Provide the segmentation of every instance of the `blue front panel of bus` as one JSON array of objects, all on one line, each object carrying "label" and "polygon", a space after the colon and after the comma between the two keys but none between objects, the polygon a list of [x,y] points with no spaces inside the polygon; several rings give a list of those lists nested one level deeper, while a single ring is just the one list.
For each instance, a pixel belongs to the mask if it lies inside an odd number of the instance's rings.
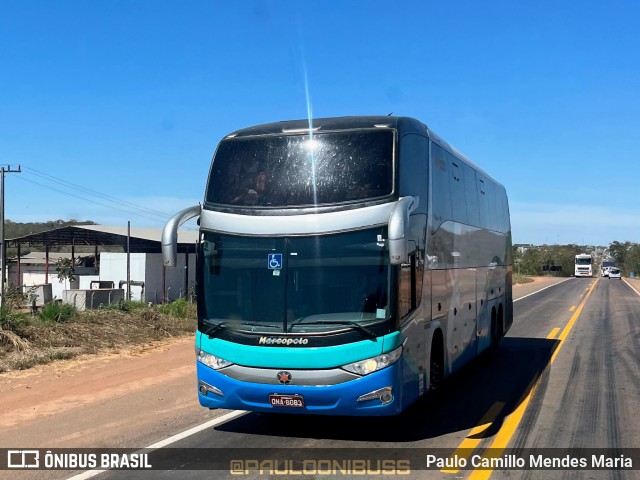
[{"label": "blue front panel of bus", "polygon": [[[221,390],[224,396],[211,393],[203,394],[198,392],[199,400],[202,406],[212,408],[247,410],[257,412],[303,414],[319,414],[361,416],[379,416],[396,415],[402,411],[402,358],[398,362],[384,369],[358,379],[340,384],[327,386],[312,386],[261,384],[238,381],[197,362],[197,373],[198,379]],[[271,394],[290,395],[302,395],[305,406],[301,408],[289,407],[273,407],[268,399]],[[393,401],[383,405],[379,399],[357,402],[357,397],[388,386],[393,387]]]},{"label": "blue front panel of bus", "polygon": [[[402,357],[398,362],[382,370],[360,378],[335,385],[305,386],[253,383],[236,380],[197,361],[197,375],[199,380],[221,390],[225,395],[221,396],[210,392],[205,395],[198,393],[201,405],[210,408],[237,409],[265,412],[302,413],[344,415],[393,415],[400,412],[403,386]],[[399,331],[380,337],[376,341],[366,340],[354,343],[320,348],[252,346],[238,344],[208,337],[197,331],[196,346],[204,351],[245,367],[281,369],[285,370],[306,369],[320,370],[334,368],[389,352],[399,347],[403,338]],[[303,395],[305,408],[281,407],[272,407],[269,401],[270,394],[293,395]],[[385,387],[393,387],[393,400],[386,405],[379,400],[356,401],[360,396]]]},{"label": "blue front panel of bus", "polygon": [[398,348],[402,344],[403,338],[399,331],[379,337],[375,341],[365,340],[359,342],[325,347],[295,347],[243,345],[215,338],[210,338],[198,331],[196,335],[196,346],[206,352],[220,357],[232,363],[248,366],[266,368],[324,369],[337,367],[386,353]]}]

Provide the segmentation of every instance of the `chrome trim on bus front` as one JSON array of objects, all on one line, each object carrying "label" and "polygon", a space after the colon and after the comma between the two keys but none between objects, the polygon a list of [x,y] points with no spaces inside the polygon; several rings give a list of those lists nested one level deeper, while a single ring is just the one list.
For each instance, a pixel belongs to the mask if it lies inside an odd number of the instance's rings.
[{"label": "chrome trim on bus front", "polygon": [[357,402],[363,402],[373,400],[379,400],[382,404],[386,404],[390,403],[393,399],[393,390],[392,386],[388,386],[360,396],[357,398]]},{"label": "chrome trim on bus front", "polygon": [[[361,376],[348,372],[340,368],[332,368],[334,369],[312,370],[290,370],[290,384],[301,386],[321,386],[336,385],[361,378]],[[279,385],[279,375],[283,369],[274,369],[250,367],[242,366],[234,364],[218,372],[240,381],[261,384],[266,384]]]},{"label": "chrome trim on bus front", "polygon": [[274,235],[274,236],[319,234],[349,230],[387,224],[394,208],[398,202],[391,202],[357,209],[326,213],[283,216],[255,215],[250,216],[227,213],[203,209],[200,215],[200,227],[205,230],[227,233],[251,235]]},{"label": "chrome trim on bus front", "polygon": [[207,393],[212,393],[219,396],[224,396],[224,394],[220,389],[209,384],[201,380],[199,380],[199,390],[202,395],[207,395]]}]

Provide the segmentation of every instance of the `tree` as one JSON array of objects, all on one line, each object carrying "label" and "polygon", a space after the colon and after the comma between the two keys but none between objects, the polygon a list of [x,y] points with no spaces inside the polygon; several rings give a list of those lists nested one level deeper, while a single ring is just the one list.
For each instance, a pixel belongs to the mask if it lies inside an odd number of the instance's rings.
[{"label": "tree", "polygon": [[65,258],[59,258],[57,261],[57,269],[59,282],[62,283],[67,279],[70,283],[76,279],[73,259]]},{"label": "tree", "polygon": [[614,259],[618,268],[620,268],[627,276],[633,271],[637,276],[640,272],[640,244],[627,241],[623,243],[614,240],[609,247],[609,253]]}]

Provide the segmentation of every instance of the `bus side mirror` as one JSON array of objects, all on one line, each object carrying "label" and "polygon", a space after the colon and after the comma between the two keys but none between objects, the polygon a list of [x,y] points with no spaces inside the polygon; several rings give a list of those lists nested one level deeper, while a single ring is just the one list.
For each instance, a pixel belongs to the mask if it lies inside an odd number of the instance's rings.
[{"label": "bus side mirror", "polygon": [[189,220],[201,214],[201,205],[196,205],[180,211],[172,216],[163,228],[161,240],[161,244],[164,266],[176,267],[177,259],[177,231],[180,226]]},{"label": "bus side mirror", "polygon": [[388,239],[390,263],[393,265],[400,265],[408,262],[408,249],[406,231],[409,225],[409,219],[410,213],[416,209],[419,201],[418,197],[410,197],[408,196],[401,199],[397,202],[390,215],[388,225]]}]

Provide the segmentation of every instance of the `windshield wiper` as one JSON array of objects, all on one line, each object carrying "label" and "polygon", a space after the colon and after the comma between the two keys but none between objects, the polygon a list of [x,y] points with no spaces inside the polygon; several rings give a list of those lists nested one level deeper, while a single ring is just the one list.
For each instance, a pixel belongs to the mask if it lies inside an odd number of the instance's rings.
[{"label": "windshield wiper", "polygon": [[207,321],[204,322],[209,326],[201,334],[211,337],[212,339],[215,333],[222,329],[227,328],[234,326],[239,326],[268,327],[273,328],[278,327],[278,325],[243,322],[232,321],[232,322],[223,321],[214,324]]},{"label": "windshield wiper", "polygon": [[373,341],[377,341],[377,335],[370,329],[356,322],[352,321],[345,320],[337,321],[321,321],[309,321],[307,322],[303,321],[296,323],[290,325],[290,332],[295,326],[306,325],[347,325],[352,327],[356,329],[362,333],[365,337]]},{"label": "windshield wiper", "polygon": [[220,322],[215,324],[211,324],[207,322],[208,324],[209,325],[207,329],[202,332],[203,335],[206,335],[210,337],[208,338],[212,338],[215,333],[219,330],[225,328],[227,324],[227,322]]}]

